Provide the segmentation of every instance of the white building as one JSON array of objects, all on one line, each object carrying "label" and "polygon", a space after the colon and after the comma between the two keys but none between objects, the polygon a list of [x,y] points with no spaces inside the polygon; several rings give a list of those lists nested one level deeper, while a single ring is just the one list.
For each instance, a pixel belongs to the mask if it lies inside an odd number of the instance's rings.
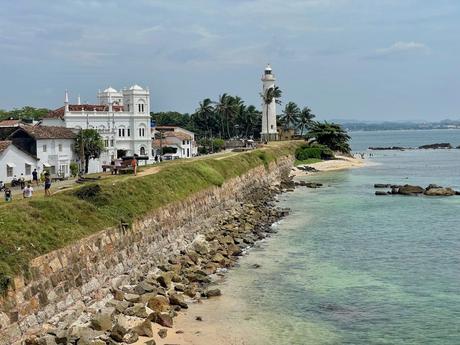
[{"label": "white building", "polygon": [[0,181],[6,183],[10,183],[14,176],[20,178],[22,173],[26,180],[32,180],[32,171],[38,166],[38,158],[30,154],[15,146],[12,141],[0,141]]},{"label": "white building", "polygon": [[76,160],[77,156],[74,152],[74,142],[76,135],[72,130],[67,128],[54,126],[38,126],[22,125],[7,138],[12,141],[14,145],[23,151],[28,153],[33,156],[37,157],[39,161],[36,165],[38,172],[48,171],[52,177],[61,177],[65,178],[70,176],[70,163]]},{"label": "white building", "polygon": [[82,104],[78,98],[77,104],[69,104],[67,91],[65,98],[64,106],[49,113],[47,117],[42,120],[41,126],[60,126],[78,130],[83,129],[96,129],[102,136],[106,149],[98,160],[90,163],[90,172],[101,172],[101,165],[108,164],[114,159],[126,156],[138,155],[145,158],[143,162],[153,162],[151,143],[150,120],[150,101],[149,90],[135,85],[120,92],[110,87],[97,94],[98,104]]},{"label": "white building", "polygon": [[155,155],[160,155],[161,149],[163,147],[169,147],[175,149],[175,152],[168,153],[164,155],[164,158],[170,159],[185,158],[190,158],[197,155],[197,146],[195,140],[195,134],[192,132],[180,127],[174,126],[158,126],[152,129],[153,136],[152,145]]},{"label": "white building", "polygon": [[[261,140],[277,140],[278,136],[276,120],[276,101],[277,100],[273,99],[270,104],[265,104],[265,101],[262,105],[262,117]],[[263,85],[262,94],[266,95],[268,90],[275,87],[275,82],[276,80],[270,65],[267,66],[264,71],[262,78]]]}]

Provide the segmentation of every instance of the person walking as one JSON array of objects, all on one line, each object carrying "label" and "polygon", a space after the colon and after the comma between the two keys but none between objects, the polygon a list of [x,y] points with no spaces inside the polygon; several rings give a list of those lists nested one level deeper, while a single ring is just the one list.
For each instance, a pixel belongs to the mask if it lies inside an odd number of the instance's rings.
[{"label": "person walking", "polygon": [[11,202],[12,200],[12,194],[11,190],[7,187],[5,187],[4,192],[5,202]]},{"label": "person walking", "polygon": [[23,174],[24,173],[21,173],[20,182],[19,180],[21,190],[24,190],[26,184],[25,182],[25,178]]},{"label": "person walking", "polygon": [[50,187],[51,189],[51,179],[49,173],[46,173],[45,176],[45,196],[51,197]]},{"label": "person walking", "polygon": [[34,171],[32,173],[32,178],[33,184],[34,182],[37,187],[39,184],[38,177],[38,173],[36,169],[34,169]]},{"label": "person walking", "polygon": [[134,175],[135,177],[137,174],[137,161],[135,156],[133,156],[133,158],[131,162],[131,165],[133,169]]},{"label": "person walking", "polygon": [[33,192],[34,191],[30,183],[29,183],[26,185],[28,186],[23,189],[23,197],[24,199],[28,198],[32,198]]}]

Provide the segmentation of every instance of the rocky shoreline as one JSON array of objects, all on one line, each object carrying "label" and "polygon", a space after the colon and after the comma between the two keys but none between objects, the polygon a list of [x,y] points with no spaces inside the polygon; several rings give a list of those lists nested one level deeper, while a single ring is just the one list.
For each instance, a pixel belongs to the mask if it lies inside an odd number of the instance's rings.
[{"label": "rocky shoreline", "polygon": [[379,189],[390,189],[389,191],[385,191],[379,190],[374,193],[378,196],[393,195],[397,195],[416,196],[420,195],[431,196],[449,196],[460,195],[460,191],[456,191],[449,187],[443,187],[435,184],[431,184],[425,188],[419,186],[411,185],[379,184],[374,184],[374,188]]},{"label": "rocky shoreline", "polygon": [[[278,185],[267,188],[249,201],[241,204],[239,208],[231,210],[210,229],[204,229],[185,250],[168,255],[163,261],[147,274],[136,272],[128,272],[113,279],[104,296],[97,299],[85,298],[71,308],[55,316],[44,325],[41,332],[25,341],[25,345],[47,345],[68,344],[83,345],[130,344],[137,343],[149,345],[156,344],[154,337],[158,339],[167,338],[167,330],[173,327],[174,319],[182,309],[187,309],[189,304],[198,302],[203,299],[212,298],[221,294],[220,290],[213,286],[220,276],[236,264],[239,257],[257,242],[271,235],[274,231],[272,224],[288,214],[288,210],[276,208],[274,201],[277,194],[290,190],[296,186],[291,179]],[[148,341],[139,342],[142,337],[150,337]],[[154,330],[158,326],[163,327],[155,334]],[[266,195],[261,200],[260,195]]]},{"label": "rocky shoreline", "polygon": [[[371,147],[367,148],[370,150],[377,151],[386,151],[391,150],[396,151],[413,150],[420,149],[418,150],[435,149],[451,149],[455,148],[449,143],[435,143],[433,144],[429,144],[420,146],[415,148],[409,147],[392,146],[386,147]],[[460,145],[456,147],[456,149],[460,149]]]}]

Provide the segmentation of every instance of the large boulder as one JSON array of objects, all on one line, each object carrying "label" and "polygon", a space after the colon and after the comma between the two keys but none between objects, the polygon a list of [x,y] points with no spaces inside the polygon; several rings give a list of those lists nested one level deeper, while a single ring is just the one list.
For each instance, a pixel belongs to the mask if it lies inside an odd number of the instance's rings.
[{"label": "large boulder", "polygon": [[172,328],[173,326],[173,321],[172,317],[168,314],[164,313],[157,314],[155,322],[159,324],[164,327]]},{"label": "large boulder", "polygon": [[418,148],[420,149],[452,149],[452,145],[449,143],[434,143],[436,144],[423,145]]},{"label": "large boulder", "polygon": [[162,287],[169,289],[172,285],[172,278],[174,274],[173,272],[165,272],[161,274],[161,275],[157,277],[157,281],[159,282]]},{"label": "large boulder", "polygon": [[110,330],[112,327],[112,318],[114,314],[116,308],[110,307],[99,310],[96,314],[95,314],[91,320],[91,325],[95,330],[104,331]]},{"label": "large boulder", "polygon": [[209,244],[206,239],[204,235],[200,234],[199,233],[194,239],[191,245],[194,250],[198,253],[202,255],[204,255],[208,253],[209,251]]},{"label": "large boulder", "polygon": [[151,298],[147,303],[147,307],[151,309],[156,312],[165,312],[170,310],[170,305],[168,300],[165,296],[159,295],[156,296]]},{"label": "large boulder", "polygon": [[425,191],[425,189],[419,186],[415,186],[406,184],[406,185],[400,187],[398,191],[399,194],[404,195],[414,195],[423,194]]},{"label": "large boulder", "polygon": [[437,187],[427,188],[424,193],[425,195],[430,196],[451,196],[456,195],[456,193],[453,189],[449,188]]},{"label": "large boulder", "polygon": [[152,325],[151,321],[147,319],[145,321],[133,328],[133,331],[140,336],[153,337],[153,332]]},{"label": "large boulder", "polygon": [[188,308],[188,306],[184,299],[183,295],[177,294],[174,293],[169,296],[170,304],[173,305],[177,305],[184,309]]}]

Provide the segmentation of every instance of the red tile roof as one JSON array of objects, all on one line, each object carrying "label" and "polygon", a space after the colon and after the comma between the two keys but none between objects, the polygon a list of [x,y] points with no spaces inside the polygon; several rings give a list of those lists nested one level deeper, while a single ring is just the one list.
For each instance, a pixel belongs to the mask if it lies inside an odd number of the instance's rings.
[{"label": "red tile roof", "polygon": [[174,137],[178,138],[182,140],[191,140],[192,137],[189,135],[183,132],[173,131],[166,131],[168,132],[163,132],[164,136],[167,137]]},{"label": "red tile roof", "polygon": [[[69,111],[89,111],[94,112],[92,111],[101,112],[108,112],[110,106],[106,105],[83,104],[81,105],[69,105]],[[63,106],[59,108],[49,112],[45,117],[46,118],[50,118],[63,119],[65,107]],[[117,105],[113,105],[112,107],[114,112],[120,112],[124,110],[123,106]]]},{"label": "red tile roof", "polygon": [[[77,136],[71,129],[63,127],[53,126],[37,126],[21,125],[18,131],[23,130],[35,139],[73,139]],[[16,131],[11,135],[13,136]]]},{"label": "red tile roof", "polygon": [[21,120],[9,119],[4,120],[0,121],[0,127],[4,127],[17,126],[20,122],[21,124]]},{"label": "red tile roof", "polygon": [[172,140],[167,138],[165,138],[160,141],[160,139],[156,139],[152,140],[152,146],[156,148],[158,148],[162,146],[176,146],[180,144]]},{"label": "red tile roof", "polygon": [[7,149],[10,145],[13,142],[9,141],[0,141],[0,153],[1,153]]}]

